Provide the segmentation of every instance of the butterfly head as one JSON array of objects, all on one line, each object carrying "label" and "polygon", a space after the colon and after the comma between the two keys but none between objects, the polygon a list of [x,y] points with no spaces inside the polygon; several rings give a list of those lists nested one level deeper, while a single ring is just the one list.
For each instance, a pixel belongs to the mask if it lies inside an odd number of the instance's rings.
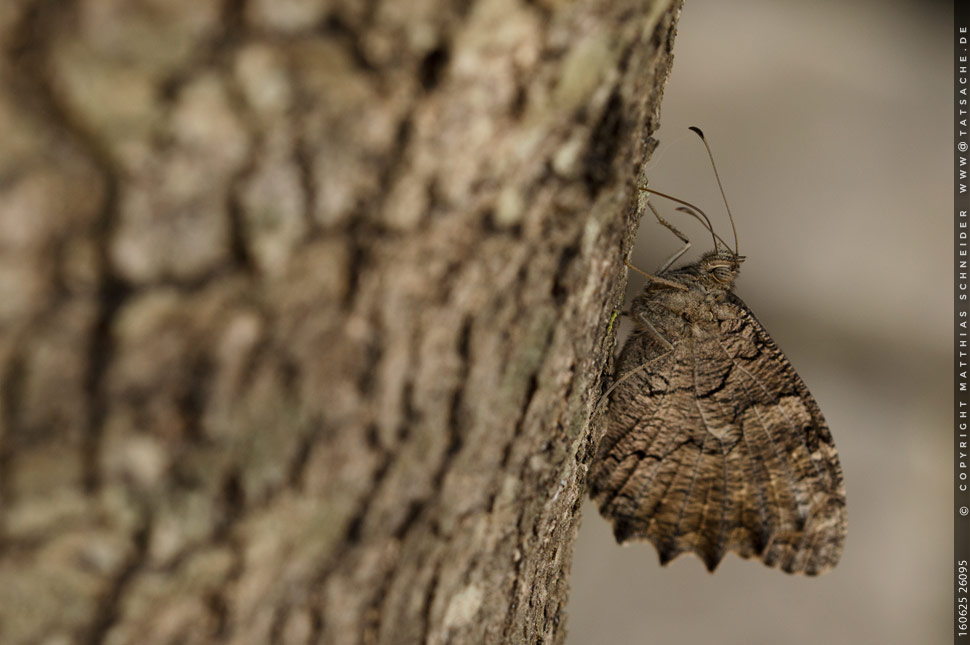
[{"label": "butterfly head", "polygon": [[698,263],[698,267],[701,280],[707,283],[707,286],[714,288],[729,289],[733,286],[741,265],[745,258],[728,250],[718,250],[705,254]]}]

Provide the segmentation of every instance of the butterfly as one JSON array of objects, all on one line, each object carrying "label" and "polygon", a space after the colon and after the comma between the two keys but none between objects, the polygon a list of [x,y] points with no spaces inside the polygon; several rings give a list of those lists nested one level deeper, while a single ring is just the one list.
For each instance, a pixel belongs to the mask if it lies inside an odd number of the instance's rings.
[{"label": "butterfly", "polygon": [[728,551],[746,558],[759,556],[765,564],[792,573],[819,574],[838,564],[846,534],[845,488],[837,450],[819,406],[796,371],[746,304],[732,290],[744,258],[731,249],[715,234],[708,218],[697,207],[650,189],[642,189],[686,205],[681,209],[706,222],[716,247],[694,263],[675,269],[669,268],[691,243],[655,211],[658,220],[687,243],[651,280],[630,307],[635,329],[620,352],[606,416],[607,429],[590,469],[590,492],[602,515],[611,521],[616,540],[648,539],[656,546],[662,565],[684,552],[694,552],[712,572]]}]

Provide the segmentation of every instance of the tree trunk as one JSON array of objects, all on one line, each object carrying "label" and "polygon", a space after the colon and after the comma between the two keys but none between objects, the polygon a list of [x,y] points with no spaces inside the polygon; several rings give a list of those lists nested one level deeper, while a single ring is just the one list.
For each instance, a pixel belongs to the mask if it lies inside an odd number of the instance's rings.
[{"label": "tree trunk", "polygon": [[570,561],[587,469],[598,434],[593,413],[612,357],[615,316],[622,306],[623,262],[637,225],[638,172],[651,151],[680,3],[660,0],[334,2],[105,0],[5,0],[0,15],[0,643],[404,643],[563,642]]}]

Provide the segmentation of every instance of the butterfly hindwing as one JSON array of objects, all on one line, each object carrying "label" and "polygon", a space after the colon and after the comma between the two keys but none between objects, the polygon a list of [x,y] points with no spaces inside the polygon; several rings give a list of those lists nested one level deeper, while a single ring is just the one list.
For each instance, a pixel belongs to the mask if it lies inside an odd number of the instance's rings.
[{"label": "butterfly hindwing", "polygon": [[694,551],[712,571],[729,550],[747,558],[759,554],[767,565],[814,575],[834,566],[840,556],[845,532],[845,494],[837,453],[821,412],[799,376],[743,302],[731,292],[712,308],[714,320],[690,323],[664,319],[649,291],[641,310],[656,321],[667,346],[650,330],[641,329],[629,339],[618,361],[618,375],[630,375],[617,386],[611,397],[608,427],[590,477],[592,492],[603,514],[612,520],[617,540],[647,539],[654,543],[664,563],[683,552]]}]

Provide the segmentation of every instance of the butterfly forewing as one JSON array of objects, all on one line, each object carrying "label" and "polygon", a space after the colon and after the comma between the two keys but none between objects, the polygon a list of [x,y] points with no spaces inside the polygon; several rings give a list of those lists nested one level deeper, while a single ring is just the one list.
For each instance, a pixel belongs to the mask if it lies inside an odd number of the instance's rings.
[{"label": "butterfly forewing", "polygon": [[689,285],[687,292],[652,284],[633,304],[634,317],[645,320],[627,342],[617,364],[618,383],[609,401],[608,428],[591,471],[591,491],[603,514],[612,521],[617,540],[649,539],[656,547],[664,564],[682,552],[695,552],[712,571],[729,550],[747,558],[759,554],[766,564],[791,572],[817,574],[834,566],[840,557],[845,533],[845,494],[838,457],[824,418],[804,383],[745,304],[729,290],[704,281],[704,270],[697,264],[662,276]]}]

